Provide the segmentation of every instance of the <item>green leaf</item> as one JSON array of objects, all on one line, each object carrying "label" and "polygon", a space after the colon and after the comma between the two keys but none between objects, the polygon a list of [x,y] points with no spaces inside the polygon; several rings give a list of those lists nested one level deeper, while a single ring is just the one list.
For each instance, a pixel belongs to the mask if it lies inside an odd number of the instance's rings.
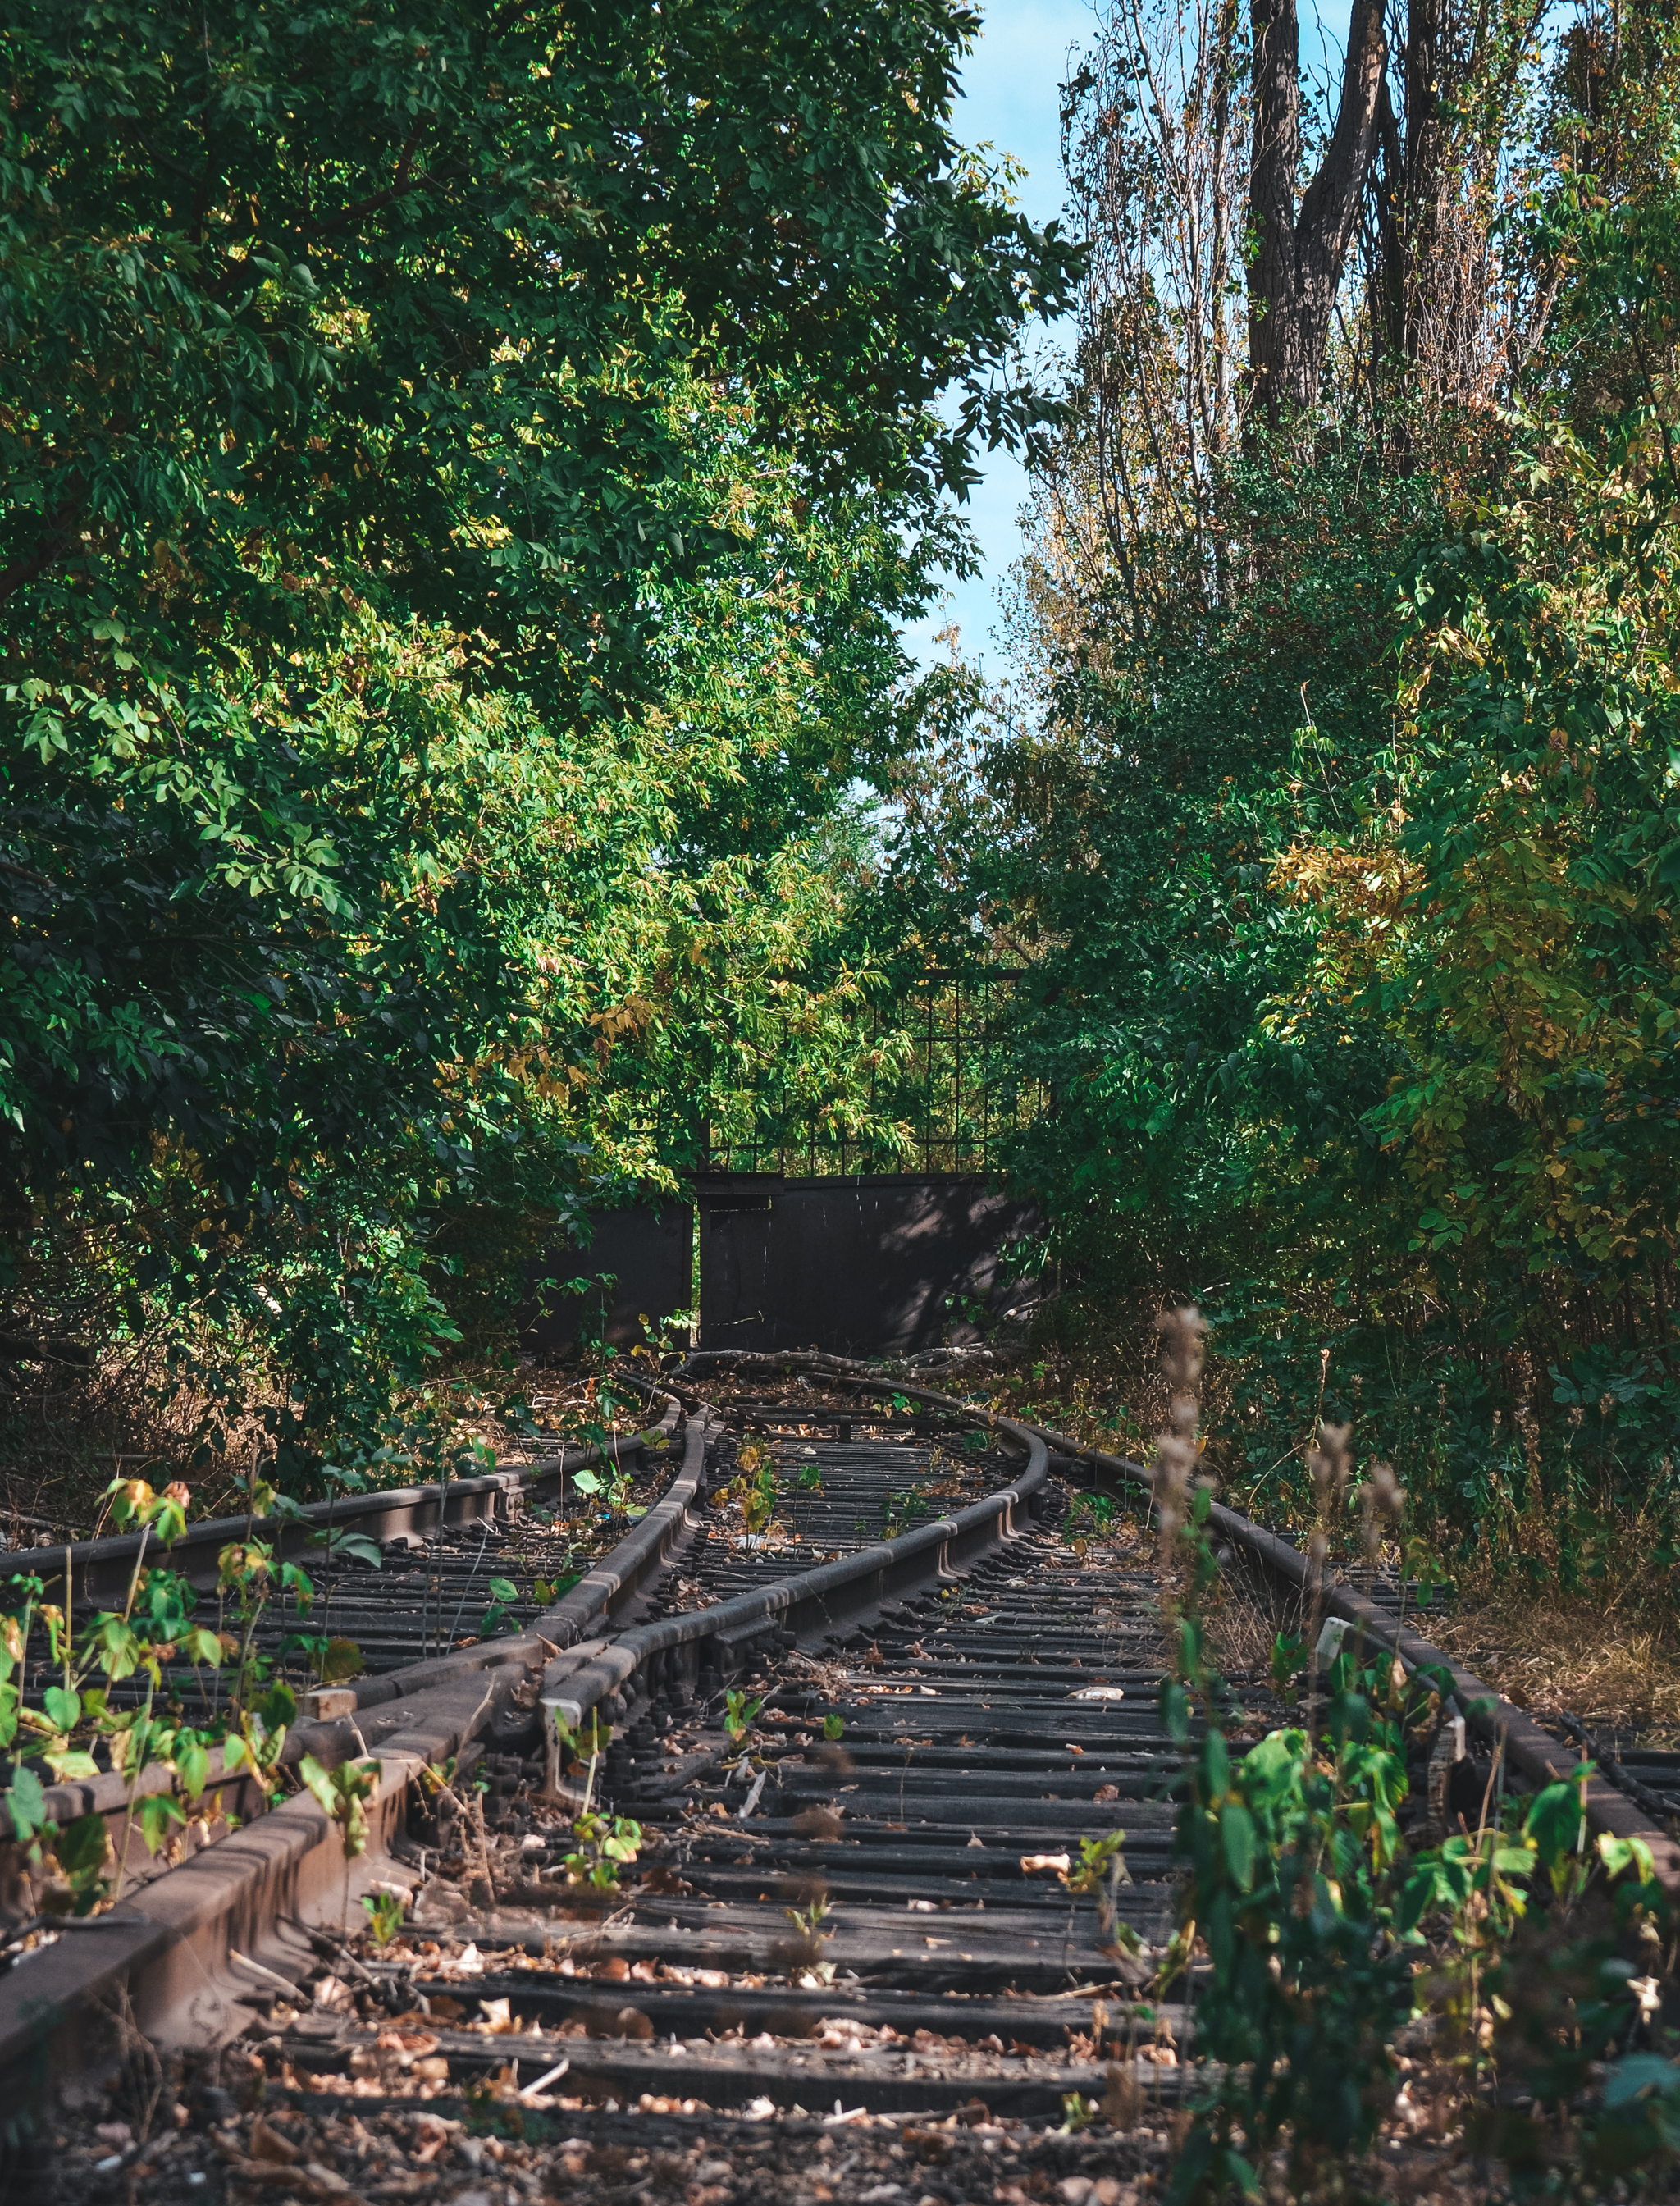
[{"label": "green leaf", "polygon": [[1253,1820],[1247,1808],[1234,1801],[1227,1801],[1220,1810],[1219,1820],[1221,1841],[1227,1869],[1237,1888],[1245,1893],[1252,1889],[1255,1861],[1255,1833]]},{"label": "green leaf", "polygon": [[1162,1683],[1159,1694],[1159,1713],[1163,1728],[1174,1744],[1186,1744],[1189,1737],[1189,1703],[1183,1684],[1168,1678]]},{"label": "green leaf", "polygon": [[91,1781],[100,1774],[98,1764],[92,1755],[82,1750],[63,1750],[50,1749],[41,1756],[57,1780],[63,1782]]},{"label": "green leaf", "polygon": [[47,1714],[60,1733],[68,1734],[74,1729],[80,1718],[82,1709],[80,1695],[72,1689],[54,1685],[46,1688],[43,1694],[43,1702]]},{"label": "green leaf", "polygon": [[[325,1544],[335,1558],[356,1559],[378,1569],[383,1566],[383,1553],[378,1542],[367,1535],[353,1531],[337,1531],[329,1535],[322,1531],[313,1535],[317,1543]],[[313,1599],[313,1586],[309,1586],[307,1597]]]},{"label": "green leaf", "polygon": [[54,1842],[53,1851],[61,1869],[72,1882],[92,1877],[104,1869],[110,1852],[107,1827],[102,1815],[91,1813],[74,1820],[61,1829]]},{"label": "green leaf", "polygon": [[137,1815],[142,1838],[149,1853],[155,1854],[173,1828],[185,1825],[185,1815],[175,1798],[169,1792],[146,1795],[138,1803]]},{"label": "green leaf", "polygon": [[15,1833],[25,1842],[34,1839],[47,1825],[47,1813],[45,1791],[37,1774],[28,1768],[17,1769],[4,1796]]}]

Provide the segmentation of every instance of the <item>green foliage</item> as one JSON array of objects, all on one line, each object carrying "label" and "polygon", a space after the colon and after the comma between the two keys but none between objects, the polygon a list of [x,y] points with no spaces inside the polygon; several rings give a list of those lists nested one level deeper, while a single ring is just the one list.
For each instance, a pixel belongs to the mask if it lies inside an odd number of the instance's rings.
[{"label": "green foliage", "polygon": [[1061,1875],[1061,1881],[1072,1896],[1095,1898],[1100,1931],[1105,1941],[1114,1941],[1130,1952],[1140,1951],[1141,1943],[1136,1933],[1116,1923],[1117,1898],[1120,1886],[1131,1881],[1123,1857],[1124,1831],[1117,1831],[1099,1839],[1081,1838],[1077,1861]]},{"label": "green foliage", "polygon": [[1075,1495],[1069,1508],[1063,1527],[1063,1538],[1078,1552],[1084,1553],[1093,1540],[1100,1538],[1110,1530],[1117,1512],[1118,1504],[1112,1495],[1082,1493]]},{"label": "green foliage", "polygon": [[[1285,1521],[1310,1514],[1302,1442],[1320,1414],[1355,1422],[1359,1452],[1396,1466],[1420,1535],[1448,1569],[1475,1559],[1580,1588],[1609,1566],[1618,1541],[1660,1570],[1680,1556],[1680,1401],[1669,1373],[1680,1227],[1671,1155],[1680,1120],[1677,603],[1673,257],[1680,236],[1672,50],[1656,33],[1649,81],[1623,76],[1582,114],[1560,63],[1522,243],[1558,284],[1558,314],[1499,408],[1438,407],[1401,428],[1349,414],[1312,442],[1251,440],[1206,486],[1242,580],[1220,579],[1165,512],[1129,530],[1089,513],[1112,564],[1070,580],[1065,514],[1044,531],[1022,604],[1043,713],[1027,725],[970,684],[941,760],[931,752],[910,795],[918,832],[899,847],[931,926],[980,918],[1030,964],[992,1082],[1025,1101],[1011,1175],[1044,1204],[1051,1245],[1094,1308],[1216,1281],[1234,1410],[1212,1441],[1237,1497]],[[1075,417],[1063,434],[1068,469],[1088,430]]]},{"label": "green foliage", "polygon": [[489,1637],[497,1632],[509,1619],[512,1605],[519,1600],[518,1588],[507,1578],[492,1577],[488,1584],[492,1601],[481,1618],[479,1629],[480,1637]]},{"label": "green foliage", "polygon": [[378,1785],[382,1766],[377,1760],[341,1763],[328,1770],[312,1756],[305,1755],[299,1762],[299,1775],[329,1818],[339,1826],[345,1863],[364,1853],[367,1840],[366,1802]]},{"label": "green foliage", "polygon": [[725,1694],[724,1731],[730,1740],[737,1744],[746,1737],[763,1705],[763,1696],[750,1696],[744,1689],[729,1688]]},{"label": "green foliage", "polygon": [[574,1474],[574,1483],[579,1490],[593,1499],[599,1495],[611,1519],[617,1520],[643,1513],[631,1509],[628,1499],[634,1483],[633,1472],[615,1464],[598,1470],[587,1467]]},{"label": "green foliage", "polygon": [[[15,1835],[38,1863],[51,1855],[75,1914],[90,1913],[122,1882],[127,1849],[110,1875],[104,1819],[83,1816],[59,1830],[47,1814],[46,1783],[96,1779],[106,1767],[128,1782],[134,1824],[150,1853],[179,1831],[204,1794],[218,1749],[227,1774],[243,1770],[266,1797],[277,1788],[286,1734],[297,1713],[295,1696],[251,1650],[256,1626],[275,1591],[291,1594],[301,1613],[311,1599],[308,1578],[255,1536],[228,1544],[218,1557],[218,1592],[226,1615],[241,1628],[218,1634],[195,1619],[196,1592],[186,1577],[145,1559],[153,1535],[164,1547],[185,1531],[189,1500],[184,1488],[155,1493],[144,1481],[116,1479],[107,1491],[112,1517],[144,1533],[123,1609],[98,1612],[74,1635],[38,1577],[14,1575],[0,1591],[0,1747],[11,1754],[10,1779],[0,1792]],[[297,1635],[290,1643],[307,1649],[325,1681],[360,1669],[360,1651],[348,1640]],[[182,1670],[218,1672],[223,1691],[213,1714],[206,1692],[197,1723],[187,1714]],[[39,1629],[60,1677],[40,1690],[38,1706],[23,1693],[32,1643]],[[112,1706],[111,1687],[140,1679],[145,1690],[133,1705]],[[254,1481],[249,1491],[254,1517],[273,1502],[272,1490]],[[140,1779],[150,1771],[152,1786],[140,1795]]]},{"label": "green foliage", "polygon": [[582,1573],[566,1570],[551,1580],[535,1578],[533,1584],[533,1599],[541,1606],[547,1607],[560,1600],[581,1581]]},{"label": "green foliage", "polygon": [[574,1821],[575,1849],[563,1857],[569,1881],[599,1890],[616,1890],[619,1885],[622,1867],[635,1861],[642,1839],[641,1826],[629,1819],[587,1810]]},{"label": "green foliage", "polygon": [[71,1912],[77,1917],[86,1917],[108,1894],[110,1884],[106,1874],[110,1853],[109,1835],[104,1817],[93,1813],[71,1821],[57,1833],[53,1849],[57,1865],[72,1895]]},{"label": "green foliage", "polygon": [[889,1492],[883,1499],[881,1505],[882,1518],[879,1536],[882,1541],[891,1541],[911,1528],[918,1519],[929,1514],[928,1505],[922,1496],[912,1488],[900,1492]]},{"label": "green foliage", "polygon": [[[1445,1677],[1403,1676],[1387,1654],[1367,1667],[1355,1636],[1345,1640],[1304,1727],[1279,1730],[1234,1756],[1218,1720],[1219,1682],[1206,1657],[1199,1612],[1214,1567],[1206,1529],[1191,1519],[1188,1598],[1179,1621],[1177,1664],[1161,1688],[1164,1720],[1192,1749],[1173,1840],[1183,1871],[1176,1934],[1157,1988],[1189,1965],[1197,1938],[1205,1941],[1212,1980],[1197,1997],[1198,2052],[1216,2065],[1174,2170],[1173,2197],[1201,2201],[1258,2190],[1260,2167],[1286,2143],[1290,2194],[1348,2195],[1400,2087],[1393,2041],[1415,2009],[1437,2018],[1436,2055],[1457,2068],[1467,2134],[1524,2180],[1548,2165],[1564,2183],[1654,2165],[1665,2155],[1673,2069],[1636,2049],[1646,2004],[1619,1947],[1649,1925],[1659,1947],[1671,1911],[1641,1841],[1587,1839],[1585,1764],[1496,1817],[1414,1852],[1403,1842],[1397,1815],[1406,1797],[1408,1739],[1439,1705]],[[1512,2119],[1485,2088],[1521,2076],[1536,2116]],[[1611,2068],[1600,2114],[1578,2132],[1580,2096],[1618,2054],[1632,2065]],[[1192,1740],[1187,1715],[1193,1702],[1202,1710],[1201,1736]]]},{"label": "green foliage", "polygon": [[779,1483],[773,1461],[765,1460],[751,1476],[736,1482],[743,1522],[749,1535],[760,1536],[767,1531],[774,1521],[779,1498]]},{"label": "green foliage", "polygon": [[754,1121],[746,1064],[784,1041],[795,1091],[867,1122],[873,1067],[854,1061],[852,1015],[880,981],[868,832],[854,784],[884,782],[906,737],[891,689],[905,663],[896,635],[966,542],[946,504],[972,480],[978,441],[1021,443],[1050,409],[1003,370],[1024,319],[1064,295],[1075,255],[1028,225],[948,128],[968,10],[891,0],[867,25],[801,0],[688,0],[650,12],[589,1],[486,15],[454,0],[194,10],[168,0],[122,11],[54,0],[9,16],[0,361],[0,825],[14,936],[0,969],[0,1159],[12,1221],[1,1283],[52,1329],[154,1340],[212,1456],[253,1389],[265,1401],[283,1486],[313,1488],[326,1461],[375,1476],[396,1470],[405,1410],[470,1322],[497,1323],[527,1247],[581,1230],[586,1197],[691,1171],[706,1129]]},{"label": "green foliage", "polygon": [[282,1656],[295,1652],[304,1654],[318,1683],[324,1687],[341,1684],[362,1674],[366,1666],[360,1646],[352,1639],[321,1633],[295,1633],[282,1643]]},{"label": "green foliage", "polygon": [[383,1950],[401,1933],[407,1904],[402,1893],[386,1889],[361,1895],[360,1903],[368,1918],[369,1934],[378,1949]]}]

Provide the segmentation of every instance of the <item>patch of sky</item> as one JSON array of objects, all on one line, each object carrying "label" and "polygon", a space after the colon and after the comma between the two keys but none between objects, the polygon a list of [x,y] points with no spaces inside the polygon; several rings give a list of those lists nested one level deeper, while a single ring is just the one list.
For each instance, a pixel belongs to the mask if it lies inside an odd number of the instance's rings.
[{"label": "patch of sky", "polygon": [[[1090,0],[991,0],[979,39],[962,72],[962,96],[955,115],[956,134],[970,146],[986,143],[1015,159],[1023,171],[1012,188],[1023,211],[1039,224],[1065,218],[1060,141],[1060,87],[1097,32],[1099,14]],[[999,594],[1022,550],[1020,516],[1028,488],[1020,458],[999,450],[979,455],[981,476],[963,509],[980,551],[980,571],[968,579],[949,578],[943,601],[904,635],[907,647],[917,664],[930,665],[947,655],[938,634],[955,624],[963,655],[995,677],[1005,671]],[[1302,0],[1302,62],[1309,78],[1320,86],[1339,80],[1350,0]],[[1059,380],[1058,360],[1071,339],[1071,321],[1036,327],[1028,342],[1028,359],[1046,379]]]}]

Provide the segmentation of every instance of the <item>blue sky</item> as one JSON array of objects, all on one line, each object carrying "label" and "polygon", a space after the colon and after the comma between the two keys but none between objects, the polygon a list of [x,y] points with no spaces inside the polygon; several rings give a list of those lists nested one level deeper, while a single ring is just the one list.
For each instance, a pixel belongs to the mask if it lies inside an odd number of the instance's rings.
[{"label": "blue sky", "polygon": [[[1072,49],[1082,49],[1093,36],[1098,17],[1091,0],[990,0],[981,35],[962,72],[963,96],[955,115],[956,134],[972,146],[986,140],[1025,164],[1027,175],[1016,188],[1023,210],[1040,225],[1063,213],[1058,94]],[[942,655],[932,635],[950,620],[956,621],[965,657],[980,660],[995,678],[1005,671],[1001,639],[996,632],[998,592],[1022,547],[1017,516],[1027,491],[1020,463],[1004,454],[983,455],[984,479],[971,495],[967,511],[983,557],[983,572],[967,582],[950,581],[945,608],[906,634],[911,653],[924,663]],[[1349,13],[1348,0],[1305,0],[1301,9],[1302,58],[1310,69],[1338,70]],[[1051,350],[1071,333],[1067,321],[1039,332],[1034,350]]]},{"label": "blue sky", "polygon": [[[1069,50],[1088,43],[1098,19],[1089,0],[991,0],[980,39],[963,69],[963,97],[955,116],[956,133],[970,146],[986,140],[1025,164],[1027,175],[1016,188],[1022,210],[1040,225],[1062,213],[1058,89],[1066,74]],[[910,648],[923,661],[939,655],[932,634],[953,617],[960,628],[965,656],[981,659],[994,675],[1003,671],[1001,649],[992,635],[998,588],[1021,548],[1016,516],[1026,494],[1025,475],[1017,461],[1004,454],[984,456],[985,478],[972,494],[967,511],[986,563],[982,574],[967,582],[950,582],[948,608],[908,634]],[[1052,326],[1046,341],[1053,349],[1057,334]]]}]

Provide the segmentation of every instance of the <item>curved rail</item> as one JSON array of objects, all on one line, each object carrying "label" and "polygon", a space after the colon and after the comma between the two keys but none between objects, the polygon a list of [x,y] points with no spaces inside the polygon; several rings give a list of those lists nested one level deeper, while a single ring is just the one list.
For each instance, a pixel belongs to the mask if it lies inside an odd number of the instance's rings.
[{"label": "curved rail", "polygon": [[[356,1897],[402,1869],[396,1853],[409,1787],[425,1768],[458,1757],[509,1707],[530,1709],[539,1696],[575,1717],[605,1702],[612,1712],[700,1672],[702,1648],[724,1677],[776,1631],[828,1631],[1016,1535],[1016,1512],[1029,1504],[1048,1476],[1048,1452],[1036,1434],[1004,1419],[992,1421],[1028,1458],[1021,1479],[967,1510],[807,1573],[690,1615],[599,1634],[611,1610],[630,1608],[697,1527],[690,1513],[717,1426],[704,1410],[688,1417],[682,1466],[665,1496],[592,1573],[525,1633],[359,1683],[349,1712],[295,1726],[287,1758],[309,1754],[327,1768],[361,1754],[377,1758],[380,1773],[367,1804],[366,1851],[354,1865],[344,1862],[331,1825],[311,1794],[303,1792],[159,1876],[87,1926],[63,1926],[51,1966],[34,1959],[0,1976],[0,2074],[27,2072],[49,2055],[72,2071],[83,2051],[77,2019],[91,2006],[126,1996],[137,2026],[162,2042],[215,2043],[244,2026],[249,1970],[281,1924],[337,1923]],[[66,1815],[105,1810],[101,1780],[62,1789]],[[563,1651],[546,1627],[576,1637]],[[112,1811],[129,1812],[127,1789]]]},{"label": "curved rail", "polygon": [[[1208,1519],[1218,1537],[1251,1559],[1292,1595],[1351,1625],[1393,1653],[1407,1669],[1445,1672],[1465,1728],[1484,1739],[1519,1777],[1537,1788],[1570,1773],[1576,1757],[1539,1723],[1444,1651],[1352,1588],[1327,1578],[1315,1584],[1313,1561],[1288,1541],[1223,1504],[1214,1503]],[[1680,1899],[1680,1845],[1641,1800],[1601,1769],[1583,1782],[1587,1821],[1594,1833],[1639,1838],[1650,1848],[1657,1874],[1670,1894]],[[819,1374],[836,1384],[861,1383],[864,1370],[854,1362],[819,1352],[779,1354],[723,1350],[699,1352],[683,1368],[795,1369]],[[1028,1427],[1063,1468],[1082,1464],[1109,1482],[1154,1493],[1155,1476],[1149,1466],[1096,1449],[1051,1428]],[[992,1415],[977,1405],[903,1382],[893,1382],[893,1391],[980,1419]]]},{"label": "curved rail", "polygon": [[[574,1728],[593,1709],[617,1726],[640,1719],[657,1701],[679,1711],[715,1701],[755,1662],[790,1647],[855,1638],[873,1617],[909,1643],[924,1625],[904,1622],[918,1595],[923,1616],[942,1608],[932,1597],[972,1573],[1014,1584],[1004,1554],[1046,1494],[1052,1469],[1149,1493],[1155,1483],[1147,1467],[913,1382],[885,1379],[838,1358],[730,1357],[729,1368],[801,1368],[847,1390],[911,1400],[991,1429],[1024,1460],[1013,1482],[956,1512],[836,1559],[686,1613],[639,1622],[636,1612],[702,1526],[695,1509],[721,1420],[691,1392],[682,1465],[664,1498],[581,1582],[520,1636],[365,1681],[349,1714],[297,1728],[297,1746],[328,1765],[360,1752],[379,1759],[366,1857],[349,1871],[324,1814],[306,1794],[173,1870],[87,1929],[65,1933],[52,1959],[0,1976],[0,2072],[51,2052],[74,2066],[80,2018],[90,2004],[125,1990],[139,2026],[165,2043],[217,2043],[245,2024],[250,1971],[284,1960],[275,1938],[280,1925],[336,1923],[357,1890],[399,1873],[409,1784],[423,1766],[457,1754],[463,1770],[479,1733],[512,1713],[527,1726],[539,1703]],[[1215,1505],[1214,1531],[1292,1595],[1311,1596],[1415,1666],[1447,1670],[1469,1724],[1492,1738],[1516,1771],[1542,1783],[1570,1759],[1540,1728],[1419,1636],[1349,1587],[1313,1587],[1309,1559],[1234,1511]],[[1644,1837],[1666,1881],[1680,1880],[1680,1852],[1621,1795],[1595,1780],[1588,1798],[1594,1827]],[[682,1373],[663,1383],[681,1396]],[[1065,1821],[1061,1807],[1035,1813]]]}]

